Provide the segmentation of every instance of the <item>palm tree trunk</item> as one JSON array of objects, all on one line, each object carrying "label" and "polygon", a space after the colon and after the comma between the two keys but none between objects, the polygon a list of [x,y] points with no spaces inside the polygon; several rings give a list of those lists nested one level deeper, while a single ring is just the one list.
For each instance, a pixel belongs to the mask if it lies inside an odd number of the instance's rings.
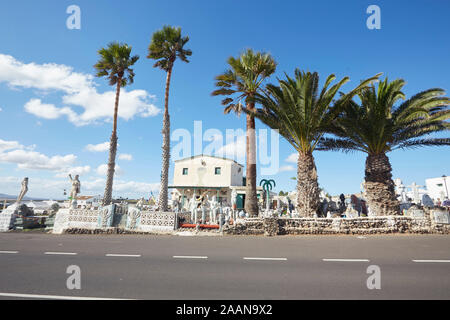
[{"label": "palm tree trunk", "polygon": [[[246,121],[246,156],[247,160],[246,167],[246,190],[245,207],[245,211],[252,217],[258,216],[258,209],[257,188],[256,155],[256,141],[255,124],[255,120],[253,116],[247,114]],[[253,111],[255,107],[255,103],[250,103],[246,106],[249,110]]]},{"label": "palm tree trunk", "polygon": [[110,140],[110,144],[108,166],[107,177],[105,191],[102,204],[105,206],[110,204],[112,200],[112,195],[113,181],[115,169],[115,162],[117,150],[117,143],[118,139],[117,134],[117,125],[118,111],[120,91],[122,80],[119,76],[117,83],[115,103],[114,113],[113,128],[112,134]]},{"label": "palm tree trunk", "polygon": [[299,215],[305,217],[312,217],[317,213],[319,206],[319,196],[320,190],[319,190],[317,170],[312,152],[303,153],[299,151],[297,174],[297,206]]},{"label": "palm tree trunk", "polygon": [[169,103],[169,94],[170,84],[172,72],[172,68],[170,68],[167,73],[166,85],[165,94],[165,109],[164,113],[162,134],[163,136],[162,159],[161,181],[159,198],[158,205],[160,211],[164,212],[168,211],[168,186],[170,158],[170,118],[168,109]]},{"label": "palm tree trunk", "polygon": [[388,158],[384,152],[380,154],[369,154],[367,157],[365,167],[365,182],[364,186],[369,207],[372,214],[377,216],[394,215],[400,214],[399,201],[396,199],[394,183],[392,179],[392,169]]}]

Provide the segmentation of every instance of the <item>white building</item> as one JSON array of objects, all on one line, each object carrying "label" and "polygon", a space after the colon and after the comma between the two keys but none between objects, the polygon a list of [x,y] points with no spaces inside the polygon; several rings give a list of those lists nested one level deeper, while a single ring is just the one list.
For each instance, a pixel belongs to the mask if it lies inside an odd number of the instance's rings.
[{"label": "white building", "polygon": [[[229,159],[206,155],[199,155],[175,161],[173,185],[168,187],[172,190],[171,194],[173,199],[180,197],[183,208],[187,209],[189,200],[194,196],[199,196],[206,193],[211,198],[216,195],[218,200],[223,206],[232,206],[232,201],[231,196],[234,189],[237,194],[236,201],[237,209],[243,209],[245,202],[245,184],[243,174],[244,169],[242,165],[233,160]],[[258,196],[262,197],[263,190],[258,186]]]},{"label": "white building", "polygon": [[450,199],[449,195],[450,189],[450,180],[448,176],[444,176],[440,177],[427,179],[425,180],[426,184],[426,186],[429,196],[436,202],[439,198],[440,202],[446,199]]},{"label": "white building", "polygon": [[35,201],[31,200],[23,203],[29,208],[33,210],[34,214],[35,215],[39,215],[48,214],[51,209],[51,205],[50,205],[45,201]]},{"label": "white building", "polygon": [[100,196],[77,196],[77,206],[83,208],[81,207],[86,207],[90,206],[95,207],[99,207],[101,203],[102,197]]}]

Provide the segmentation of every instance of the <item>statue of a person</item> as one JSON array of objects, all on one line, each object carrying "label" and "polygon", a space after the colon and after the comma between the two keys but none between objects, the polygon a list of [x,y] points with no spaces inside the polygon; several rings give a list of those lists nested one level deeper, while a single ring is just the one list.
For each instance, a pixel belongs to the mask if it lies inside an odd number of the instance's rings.
[{"label": "statue of a person", "polygon": [[189,210],[191,213],[191,219],[192,223],[196,223],[197,217],[197,211],[196,196],[195,191],[192,197],[189,202]]},{"label": "statue of a person", "polygon": [[173,199],[172,204],[172,208],[173,212],[178,213],[181,211],[180,208],[181,204],[180,200],[181,202],[181,196],[177,196]]},{"label": "statue of a person", "polygon": [[70,204],[72,205],[77,198],[77,194],[79,194],[81,185],[79,179],[79,175],[76,175],[74,179],[72,177],[70,173],[69,176],[72,186],[70,193],[70,200],[71,198]]},{"label": "statue of a person", "polygon": [[18,205],[21,202],[28,190],[28,177],[25,177],[21,184],[21,190],[16,202]]},{"label": "statue of a person", "polygon": [[210,222],[212,223],[216,223],[218,213],[219,213],[220,204],[219,203],[216,196],[214,196],[213,195],[212,200],[208,200],[208,201],[210,205]]},{"label": "statue of a person", "polygon": [[143,197],[137,202],[136,206],[137,208],[142,210],[144,205],[145,200]]}]

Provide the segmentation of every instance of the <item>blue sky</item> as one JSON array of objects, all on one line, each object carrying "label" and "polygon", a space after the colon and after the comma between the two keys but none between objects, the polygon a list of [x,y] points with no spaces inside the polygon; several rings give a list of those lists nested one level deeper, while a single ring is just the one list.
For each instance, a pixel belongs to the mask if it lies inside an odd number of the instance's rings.
[{"label": "blue sky", "polygon": [[[165,74],[145,58],[152,33],[166,24],[182,27],[183,33],[191,37],[188,46],[193,52],[190,64],[176,62],[171,86],[170,105],[172,129],[186,129],[193,132],[194,121],[203,121],[203,130],[215,128],[221,130],[245,128],[245,118],[223,114],[219,98],[209,96],[214,89],[214,77],[225,70],[227,57],[237,55],[246,48],[270,52],[278,62],[277,74],[272,79],[299,68],[319,72],[323,80],[333,72],[339,79],[347,75],[353,80],[342,87],[345,92],[365,78],[383,71],[390,79],[403,78],[408,82],[404,90],[407,96],[432,87],[450,88],[450,43],[448,39],[450,2],[442,0],[422,1],[237,1],[181,1],[51,0],[0,2],[0,109],[0,193],[18,193],[22,177],[30,177],[29,196],[62,198],[63,190],[71,188],[66,175],[69,171],[81,173],[82,194],[102,194],[104,185],[104,165],[107,161],[108,152],[93,152],[87,145],[100,145],[110,140],[113,105],[111,95],[113,90],[104,79],[93,78],[98,49],[114,40],[128,43],[141,58],[135,66],[135,84],[127,88],[121,99],[119,126],[119,173],[115,179],[115,195],[127,197],[148,196],[150,190],[159,190],[162,116],[158,110],[163,108]],[[317,153],[316,157],[320,185],[332,194],[359,192],[364,173],[365,154]],[[449,175],[450,148],[424,148],[410,151],[398,151],[390,154],[394,177],[401,177],[406,185],[415,181],[423,186],[425,178]],[[294,151],[285,141],[280,140],[279,164],[285,170],[271,177],[277,181],[277,190],[293,190],[296,183],[289,178],[296,175],[294,163],[286,161]],[[81,30],[66,29],[66,8],[73,3],[81,8]],[[376,3],[381,9],[381,30],[370,30],[366,27],[367,7]],[[265,128],[260,122],[256,128]]]}]

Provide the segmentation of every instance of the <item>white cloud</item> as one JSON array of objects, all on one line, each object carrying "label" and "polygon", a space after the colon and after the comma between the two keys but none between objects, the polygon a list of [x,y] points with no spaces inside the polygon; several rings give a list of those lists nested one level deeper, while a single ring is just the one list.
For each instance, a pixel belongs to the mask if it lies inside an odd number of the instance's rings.
[{"label": "white cloud", "polygon": [[282,166],[278,169],[278,173],[289,171],[294,171],[295,169],[294,167],[290,165],[285,165],[287,166]]},{"label": "white cloud", "polygon": [[[132,181],[118,180],[114,180],[113,187],[113,192],[120,196],[131,195],[134,193],[141,194],[147,194],[151,192],[155,192],[159,191],[159,183],[149,183]],[[89,191],[92,193],[97,193],[99,194],[104,191],[106,180],[103,178],[98,178],[98,179],[86,181],[85,182],[81,181],[82,187]]]},{"label": "white cloud", "polygon": [[0,162],[14,163],[17,164],[18,168],[23,169],[54,170],[58,171],[70,166],[74,163],[76,159],[75,155],[71,154],[64,156],[57,155],[55,156],[49,157],[45,155],[38,152],[19,149],[1,153],[0,154]]},{"label": "white cloud", "polygon": [[298,153],[293,153],[284,161],[292,163],[297,163],[298,161]]},{"label": "white cloud", "polygon": [[92,152],[103,152],[108,151],[110,146],[110,142],[103,142],[105,143],[95,144],[97,145],[89,144],[85,147],[85,150]]},{"label": "white cloud", "polygon": [[32,99],[26,103],[24,107],[27,112],[35,115],[40,118],[47,119],[55,119],[59,118],[63,115],[67,115],[71,119],[76,119],[76,115],[69,107],[59,108],[56,107],[52,104],[45,104],[39,99]]},{"label": "white cloud", "polygon": [[[65,188],[67,192],[71,187],[69,179],[47,179],[43,178],[29,177],[29,190],[26,196],[59,199],[68,198],[62,194]],[[113,193],[114,197],[120,197],[139,198],[143,196],[148,198],[151,192],[159,192],[159,183],[149,183],[133,181],[115,180],[113,187]],[[81,179],[81,195],[103,195],[106,181],[105,178],[99,178],[87,180]],[[12,195],[16,195],[20,190],[23,177],[1,176],[0,179],[0,192]]]},{"label": "white cloud", "polygon": [[118,158],[120,159],[118,160],[131,161],[133,160],[133,156],[130,154],[120,154]]},{"label": "white cloud", "polygon": [[245,135],[241,135],[236,137],[235,141],[229,143],[222,147],[216,152],[216,156],[224,157],[235,160],[236,161],[242,164],[245,160],[246,152],[246,137]]},{"label": "white cloud", "polygon": [[56,171],[61,172],[73,166],[77,158],[75,155],[71,154],[63,156],[59,155],[52,156],[48,156],[33,150],[37,147],[35,145],[25,146],[16,141],[6,141],[0,139],[0,162],[17,164],[18,169],[30,169]]},{"label": "white cloud", "polygon": [[82,166],[66,168],[54,176],[56,177],[63,178],[69,177],[68,176],[70,173],[73,176],[77,175],[81,176],[89,174],[91,170],[91,167],[87,165],[88,166]]},{"label": "white cloud", "polygon": [[[103,164],[99,166],[98,166],[96,170],[97,174],[102,176],[106,176],[107,174],[108,166],[107,164]],[[123,175],[124,172],[123,171],[117,163],[115,166],[115,175],[119,175],[117,176]]]},{"label": "white cloud", "polygon": [[[115,90],[102,93],[98,92],[92,75],[75,72],[72,67],[50,63],[46,64],[26,63],[17,60],[12,56],[0,54],[0,82],[4,82],[15,88],[20,87],[38,89],[44,91],[62,91],[64,94],[62,98],[63,107],[57,107],[51,104],[46,104],[38,99],[31,99],[25,106],[25,111],[45,119],[55,119],[66,116],[70,122],[77,126],[81,126],[103,121],[111,121],[115,95]],[[119,117],[128,121],[136,116],[149,117],[157,115],[160,111],[154,104],[150,103],[155,97],[144,90],[136,90],[128,91],[122,88],[120,98]],[[80,113],[76,112],[69,106],[80,107],[84,110]]]},{"label": "white cloud", "polygon": [[0,153],[1,153],[8,150],[17,149],[22,149],[24,148],[19,142],[15,141],[7,141],[0,139]]},{"label": "white cloud", "polygon": [[125,193],[132,191],[138,193],[143,193],[149,195],[150,191],[155,192],[159,191],[159,188],[160,184],[158,183],[147,183],[131,181],[125,181],[117,180],[113,186],[113,190],[120,193]]}]

